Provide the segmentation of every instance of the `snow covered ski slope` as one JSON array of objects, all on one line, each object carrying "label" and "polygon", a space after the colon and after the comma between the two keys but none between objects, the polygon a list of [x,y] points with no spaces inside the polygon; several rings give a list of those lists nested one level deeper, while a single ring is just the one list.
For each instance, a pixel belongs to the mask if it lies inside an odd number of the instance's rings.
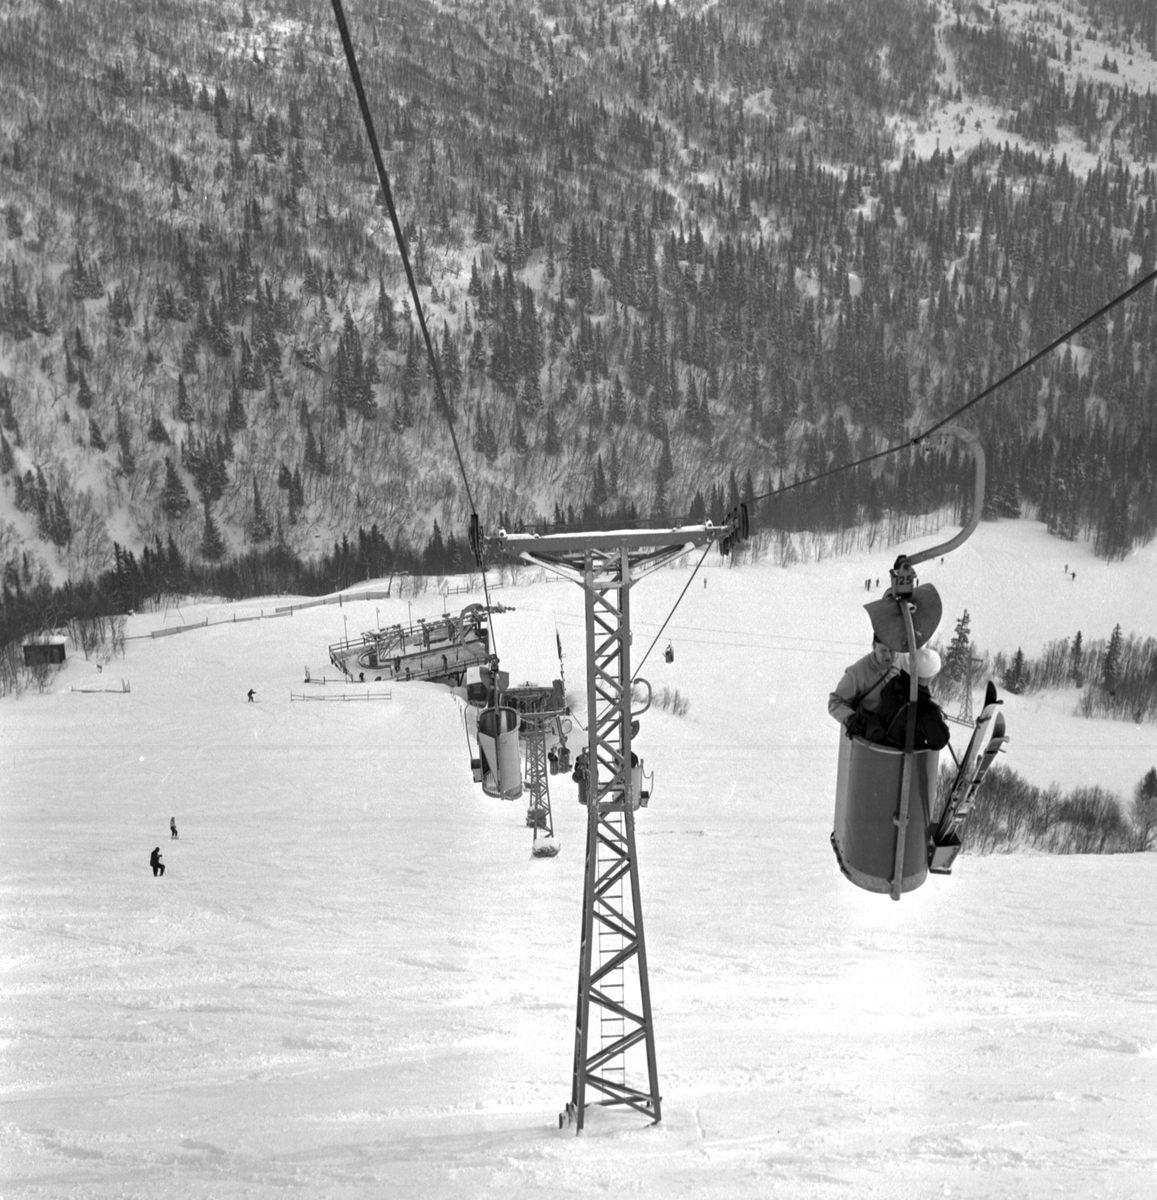
[{"label": "snow covered ski slope", "polygon": [[[838,730],[826,713],[827,692],[870,640],[863,579],[885,575],[895,549],[782,570],[767,564],[729,570],[712,554],[643,670],[656,691],[679,688],[688,713],[648,712],[637,741],[656,782],[637,832],[664,1122],[590,1108],[581,1139],[556,1126],[570,1091],[585,817],[568,776],[550,777],[559,857],[532,859],[524,804],[486,799],[472,782],[460,713],[449,692],[426,683],[395,684],[375,703],[291,702],[292,693],[366,694],[353,684],[302,685],[304,665],[323,675],[326,647],[352,628],[442,613],[434,593],[149,637],[153,628],[271,611],[271,601],[195,605],[131,618],[129,649],[98,677],[130,680],[131,692],[70,692],[98,681],[96,666],[72,656],[49,693],[0,701],[3,1076],[0,1191],[5,1197],[167,1198],[588,1197],[602,1193],[709,1197],[1150,1197],[1157,1193],[1157,856],[964,855],[898,904],[849,886],[829,849]],[[945,599],[944,636],[966,606],[980,648],[1035,653],[1053,636],[1156,633],[1157,545],[1112,568],[1027,522],[984,525],[959,553],[921,573]],[[1035,784],[1101,783],[1125,796],[1157,758],[1153,726],[1074,719],[1072,694],[1003,698],[1014,740],[1005,761]],[[497,595],[558,624],[571,692],[582,677],[582,592],[572,585],[532,584]],[[633,591],[633,657],[639,661],[688,577],[672,568]],[[147,858],[160,845],[168,872],[154,879]]]}]

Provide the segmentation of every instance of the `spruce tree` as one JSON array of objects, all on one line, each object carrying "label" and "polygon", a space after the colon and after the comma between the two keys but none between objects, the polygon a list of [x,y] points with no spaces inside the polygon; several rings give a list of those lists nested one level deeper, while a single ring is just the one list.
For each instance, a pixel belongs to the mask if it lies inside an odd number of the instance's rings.
[{"label": "spruce tree", "polygon": [[450,334],[448,323],[444,322],[440,364],[448,400],[451,400],[460,393],[462,381],[462,366],[456,343]]},{"label": "spruce tree", "polygon": [[1106,692],[1113,694],[1121,678],[1121,668],[1122,636],[1121,627],[1119,622],[1113,630],[1103,663],[1102,676],[1102,686]]},{"label": "spruce tree", "polygon": [[660,435],[662,440],[662,448],[657,470],[666,485],[674,476],[674,467],[670,447],[670,440],[666,425],[662,423]]},{"label": "spruce tree", "polygon": [[7,230],[7,235],[10,240],[22,240],[24,231],[22,211],[14,202],[10,202],[5,209],[5,214]]},{"label": "spruce tree", "polygon": [[205,518],[201,546],[201,553],[203,558],[210,562],[219,562],[225,555],[225,545],[212,514],[209,503],[206,499],[204,506]]},{"label": "spruce tree", "polygon": [[163,422],[158,414],[154,413],[151,419],[147,432],[148,439],[152,442],[163,445],[168,445],[172,443],[167,430]]},{"label": "spruce tree", "polygon": [[88,382],[84,369],[80,368],[78,372],[78,385],[77,402],[81,409],[85,410],[89,410],[93,407],[94,399],[94,395]]},{"label": "spruce tree", "polygon": [[55,491],[49,501],[46,512],[45,532],[52,542],[58,546],[63,547],[67,546],[71,540],[72,534],[72,528],[70,518],[62,496],[59,491]]},{"label": "spruce tree", "polygon": [[543,448],[545,453],[552,456],[557,455],[561,449],[561,443],[557,421],[553,409],[547,412],[545,427],[545,432]]},{"label": "spruce tree", "polygon": [[135,453],[132,444],[131,436],[123,408],[118,408],[116,414],[116,436],[120,452],[120,473],[128,478],[135,473],[136,467]]},{"label": "spruce tree", "polygon": [[1154,834],[1157,830],[1157,768],[1150,768],[1135,788],[1132,809],[1133,824],[1136,836],[1136,850],[1143,852],[1148,850]]},{"label": "spruce tree", "polygon": [[958,686],[965,684],[968,678],[971,651],[970,630],[970,616],[967,608],[956,622],[953,638],[946,652],[943,665],[942,677],[945,682]]},{"label": "spruce tree", "polygon": [[241,392],[235,375],[232,381],[230,399],[225,418],[226,428],[232,432],[239,432],[247,427],[247,419],[241,396]]},{"label": "spruce tree", "polygon": [[661,471],[657,466],[654,475],[654,499],[652,513],[652,518],[660,527],[670,524],[670,517],[666,483]]},{"label": "spruce tree", "polygon": [[175,518],[180,517],[190,506],[191,502],[184,484],[176,470],[171,458],[166,458],[165,462],[166,470],[166,477],[161,496],[161,507],[168,517]]},{"label": "spruce tree", "polygon": [[620,426],[627,421],[627,408],[625,391],[620,377],[617,372],[612,380],[609,416],[613,425]]},{"label": "spruce tree", "polygon": [[1018,694],[1022,692],[1027,682],[1027,671],[1024,653],[1019,646],[1004,679],[1004,685],[1006,690],[1014,694]]},{"label": "spruce tree", "polygon": [[178,377],[177,418],[183,422],[190,423],[194,420],[194,411],[188,395],[183,372]]},{"label": "spruce tree", "polygon": [[591,502],[599,509],[608,501],[608,486],[601,454],[596,457],[592,483]]},{"label": "spruce tree", "polygon": [[262,543],[269,540],[273,531],[272,526],[264,507],[255,474],[253,480],[253,515],[250,530],[250,535],[255,542]]}]

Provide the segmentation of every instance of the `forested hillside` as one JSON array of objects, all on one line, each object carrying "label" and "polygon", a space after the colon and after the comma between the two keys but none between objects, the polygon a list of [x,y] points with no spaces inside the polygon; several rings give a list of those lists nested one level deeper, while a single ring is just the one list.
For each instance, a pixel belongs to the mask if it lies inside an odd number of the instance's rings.
[{"label": "forested hillside", "polygon": [[[1154,268],[1157,257],[1157,94],[1129,82],[1157,53],[1154,7],[1145,0],[974,5],[894,0],[719,0],[718,4],[348,0],[347,12],[479,512],[485,524],[695,516],[901,440],[948,412]],[[306,558],[361,528],[377,545],[459,556],[468,509],[328,4],[16,0],[0,16],[0,197],[6,217],[0,308],[0,554],[13,587],[45,564],[77,580],[112,568],[115,548],[166,544],[193,561],[276,544]],[[990,454],[990,515],[1037,512],[1061,537],[1094,537],[1099,553],[1115,558],[1157,530],[1157,310],[1152,286],[971,412]],[[951,458],[913,466],[906,453],[759,509],[768,524],[826,527],[957,499],[961,472]],[[896,132],[946,103],[994,113],[993,136],[921,155]]]}]

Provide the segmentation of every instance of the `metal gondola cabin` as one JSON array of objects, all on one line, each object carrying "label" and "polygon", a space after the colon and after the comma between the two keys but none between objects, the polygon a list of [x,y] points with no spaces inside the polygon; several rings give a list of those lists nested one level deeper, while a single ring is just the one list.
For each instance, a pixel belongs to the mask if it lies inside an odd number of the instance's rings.
[{"label": "metal gondola cabin", "polygon": [[521,796],[523,788],[519,744],[519,714],[516,709],[496,704],[481,711],[478,716],[478,742],[482,768],[482,787],[485,794],[509,800]]},{"label": "metal gondola cabin", "polygon": [[900,555],[891,571],[891,586],[881,599],[865,605],[877,639],[893,651],[909,654],[909,694],[903,713],[903,747],[876,743],[854,733],[840,738],[834,825],[831,842],[841,870],[850,881],[869,891],[889,894],[893,900],[923,884],[929,872],[948,874],[961,844],[963,829],[983,773],[1005,740],[1003,718],[995,713],[995,691],[990,684],[987,701],[942,810],[937,805],[939,750],[916,748],[919,687],[915,656],[935,633],[943,608],[935,586],[917,583],[915,565],[958,548],[972,533],[981,519],[985,484],[985,458],[978,438],[972,432],[952,424],[943,429],[967,442],[976,465],[973,510],[965,527],[952,540],[912,556]]},{"label": "metal gondola cabin", "polygon": [[[467,728],[476,738],[479,754],[471,763],[475,782],[481,783],[484,794],[508,800],[517,799],[522,793],[523,785],[519,743],[520,718],[517,709],[502,703],[503,694],[510,683],[508,675],[493,666],[473,668],[467,673],[466,690],[467,703],[475,707],[467,708]],[[477,713],[472,720],[470,713]]]}]

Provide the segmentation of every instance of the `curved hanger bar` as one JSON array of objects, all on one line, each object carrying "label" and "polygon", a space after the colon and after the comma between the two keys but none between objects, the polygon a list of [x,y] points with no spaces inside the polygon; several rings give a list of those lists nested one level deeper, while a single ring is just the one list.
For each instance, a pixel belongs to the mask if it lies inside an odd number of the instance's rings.
[{"label": "curved hanger bar", "polygon": [[979,523],[983,510],[986,476],[986,460],[978,435],[971,430],[953,423],[943,426],[938,433],[943,435],[952,434],[966,442],[972,453],[975,467],[974,500],[969,520],[959,533],[946,542],[910,556],[901,556],[896,565],[903,563],[910,567],[953,550],[962,544],[973,532]]}]

